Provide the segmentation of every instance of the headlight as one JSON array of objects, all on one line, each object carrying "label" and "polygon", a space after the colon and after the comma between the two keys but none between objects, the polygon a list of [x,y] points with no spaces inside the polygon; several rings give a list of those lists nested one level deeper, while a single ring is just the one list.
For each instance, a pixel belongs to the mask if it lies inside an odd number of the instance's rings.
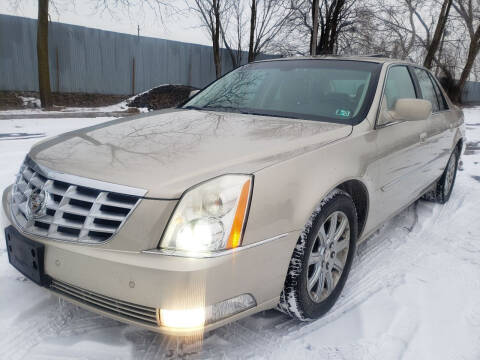
[{"label": "headlight", "polygon": [[252,188],[252,175],[225,175],[203,183],[185,192],[176,208],[160,243],[160,248],[195,253],[209,252],[235,248],[241,244]]}]

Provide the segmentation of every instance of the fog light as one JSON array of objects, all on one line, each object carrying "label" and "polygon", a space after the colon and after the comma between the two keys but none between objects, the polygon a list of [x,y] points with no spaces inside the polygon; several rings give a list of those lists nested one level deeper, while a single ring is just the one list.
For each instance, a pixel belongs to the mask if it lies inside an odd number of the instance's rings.
[{"label": "fog light", "polygon": [[194,309],[178,310],[173,310],[159,309],[159,317],[158,321],[160,325],[172,328],[184,329],[189,328],[200,328],[204,326],[205,320],[205,308],[198,308]]},{"label": "fog light", "polygon": [[202,328],[204,325],[213,323],[247,310],[256,306],[256,302],[252,295],[248,294],[243,294],[234,298],[226,300],[204,308],[199,308],[180,310],[157,309],[157,319],[158,325],[178,329],[195,329]]}]

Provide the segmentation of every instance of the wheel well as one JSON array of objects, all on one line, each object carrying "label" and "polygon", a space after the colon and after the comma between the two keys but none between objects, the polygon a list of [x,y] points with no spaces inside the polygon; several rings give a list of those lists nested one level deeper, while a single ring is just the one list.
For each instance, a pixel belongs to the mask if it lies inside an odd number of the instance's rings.
[{"label": "wheel well", "polygon": [[356,208],[358,221],[358,239],[363,231],[365,226],[368,213],[369,202],[368,193],[365,185],[361,181],[355,180],[349,180],[336,187],[348,193],[352,198]]}]

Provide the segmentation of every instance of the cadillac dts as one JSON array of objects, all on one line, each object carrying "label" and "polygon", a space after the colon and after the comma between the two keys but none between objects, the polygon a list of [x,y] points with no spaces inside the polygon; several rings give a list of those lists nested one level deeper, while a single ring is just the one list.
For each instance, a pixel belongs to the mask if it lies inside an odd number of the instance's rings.
[{"label": "cadillac dts", "polygon": [[207,331],[263,310],[275,308],[302,321],[315,320],[327,312],[339,297],[349,274],[357,245],[389,219],[421,197],[444,204],[450,197],[464,140],[463,115],[429,71],[411,63],[375,57],[314,57],[270,60],[248,64],[229,73],[196,94],[178,108],[115,120],[43,140],[30,149],[13,184],[3,192],[3,207],[9,222],[5,232],[9,262],[29,279],[70,302],[112,318],[163,333],[183,335]]}]

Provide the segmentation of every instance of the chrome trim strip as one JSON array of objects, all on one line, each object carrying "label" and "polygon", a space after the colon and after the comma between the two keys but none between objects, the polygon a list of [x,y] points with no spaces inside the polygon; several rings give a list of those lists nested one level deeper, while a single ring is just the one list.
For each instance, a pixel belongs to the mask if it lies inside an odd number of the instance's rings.
[{"label": "chrome trim strip", "polygon": [[158,255],[171,256],[181,257],[186,258],[214,258],[229,255],[259,246],[263,245],[270,242],[284,238],[291,233],[284,233],[271,238],[270,238],[254,243],[245,246],[241,246],[237,248],[233,249],[223,250],[215,252],[201,253],[188,253],[183,251],[163,249],[156,249],[146,250],[142,251],[142,253]]},{"label": "chrome trim strip", "polygon": [[388,127],[394,125],[406,122],[405,120],[397,120],[399,121],[394,121],[383,124],[381,124],[377,125],[376,129],[380,129]]},{"label": "chrome trim strip", "polygon": [[134,188],[129,186],[111,183],[73,175],[67,174],[50,169],[37,163],[27,155],[25,159],[26,164],[49,179],[60,181],[80,186],[96,189],[102,191],[110,192],[134,196],[143,197],[147,194],[147,190],[138,188]]}]

